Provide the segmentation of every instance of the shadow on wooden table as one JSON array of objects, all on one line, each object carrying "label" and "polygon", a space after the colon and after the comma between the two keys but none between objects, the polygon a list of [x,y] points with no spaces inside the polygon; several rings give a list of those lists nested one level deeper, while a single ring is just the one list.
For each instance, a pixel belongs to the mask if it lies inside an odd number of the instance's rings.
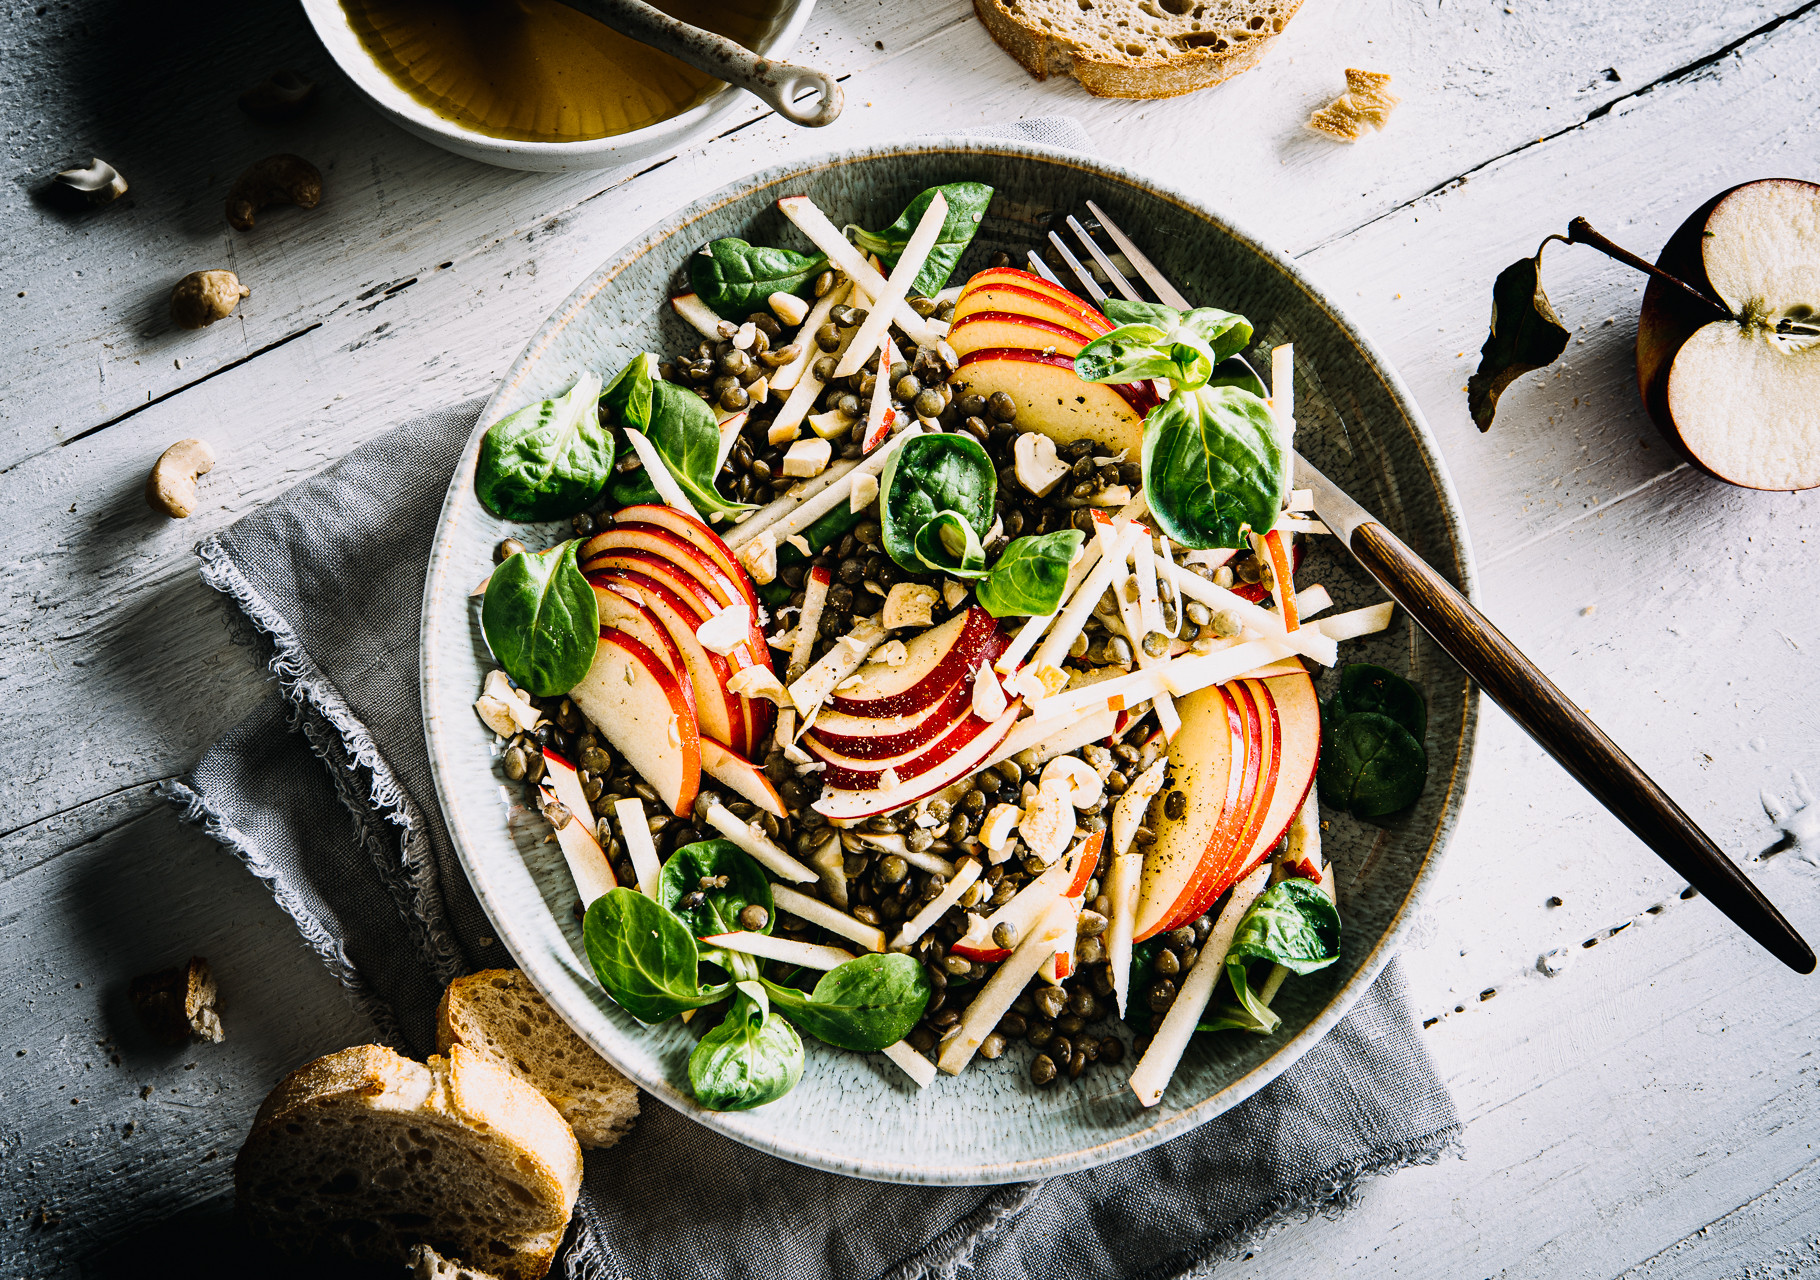
[{"label": "shadow on wooden table", "polygon": [[82,1280],[195,1280],[213,1277],[257,1277],[261,1280],[317,1280],[331,1276],[338,1280],[400,1280],[406,1269],[395,1263],[359,1263],[344,1258],[305,1260],[292,1259],[248,1235],[236,1221],[231,1194],[215,1198],[153,1226],[137,1231],[81,1265]]}]

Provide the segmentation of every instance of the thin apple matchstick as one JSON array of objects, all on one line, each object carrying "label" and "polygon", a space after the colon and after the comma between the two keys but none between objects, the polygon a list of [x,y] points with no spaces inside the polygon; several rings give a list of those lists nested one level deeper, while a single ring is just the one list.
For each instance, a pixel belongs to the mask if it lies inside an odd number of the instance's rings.
[{"label": "thin apple matchstick", "polygon": [[1150,1107],[1158,1104],[1224,971],[1224,959],[1240,922],[1269,882],[1270,866],[1266,861],[1234,886],[1228,901],[1200,953],[1200,958],[1186,977],[1163,1022],[1127,1083],[1142,1106]]},{"label": "thin apple matchstick", "polygon": [[937,191],[905,246],[882,291],[874,294],[874,302],[851,345],[836,367],[835,377],[846,377],[856,373],[879,346],[898,307],[904,305],[910,285],[914,282],[945,224],[948,207],[945,197]]},{"label": "thin apple matchstick", "polygon": [[[887,281],[806,196],[791,196],[778,199],[778,207],[836,266],[847,274],[857,288],[875,299],[883,296]],[[920,345],[933,344],[938,338],[908,304],[900,300],[892,311],[891,320],[898,324],[910,339]]]}]

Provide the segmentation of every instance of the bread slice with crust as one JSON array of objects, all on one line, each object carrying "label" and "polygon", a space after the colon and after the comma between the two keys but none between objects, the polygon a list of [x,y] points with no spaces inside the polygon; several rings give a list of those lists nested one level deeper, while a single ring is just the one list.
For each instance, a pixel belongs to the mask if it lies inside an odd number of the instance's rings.
[{"label": "bread slice with crust", "polygon": [[558,1016],[519,969],[487,970],[452,981],[436,1010],[438,1050],[447,1054],[453,1044],[463,1044],[537,1088],[570,1124],[583,1148],[609,1147],[626,1134],[638,1113],[638,1088],[604,1061]]},{"label": "bread slice with crust", "polygon": [[408,1263],[418,1243],[510,1280],[538,1280],[547,1273],[566,1228],[581,1182],[581,1151],[568,1125],[536,1089],[458,1043],[448,1055],[417,1064],[378,1044],[357,1046],[323,1057],[293,1072],[268,1095],[235,1162],[236,1204],[249,1231],[294,1254],[325,1252]]},{"label": "bread slice with crust", "polygon": [[1302,0],[974,0],[975,11],[994,40],[1040,81],[1052,74],[1071,74],[1094,96],[1151,99],[1177,96],[1213,85],[1254,66],[1298,9]]}]

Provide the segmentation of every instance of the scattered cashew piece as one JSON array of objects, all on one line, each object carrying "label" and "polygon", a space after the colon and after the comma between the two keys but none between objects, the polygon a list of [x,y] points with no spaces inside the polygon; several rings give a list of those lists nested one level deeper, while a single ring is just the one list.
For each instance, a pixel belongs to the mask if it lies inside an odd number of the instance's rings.
[{"label": "scattered cashew piece", "polygon": [[311,163],[293,154],[281,153],[256,162],[245,170],[234,183],[226,202],[226,217],[231,226],[239,230],[251,230],[255,224],[255,215],[262,209],[271,205],[290,204],[306,210],[312,209],[319,203],[322,192],[321,174]]},{"label": "scattered cashew piece", "polygon": [[149,506],[176,518],[185,518],[191,514],[198,502],[197,478],[212,469],[216,458],[211,446],[199,439],[191,438],[172,444],[158,459],[148,477],[146,495]]},{"label": "scattered cashew piece", "polygon": [[91,158],[91,165],[85,168],[60,171],[53,177],[56,183],[85,195],[91,204],[99,205],[109,203],[128,192],[128,184],[113,166],[98,158]]},{"label": "scattered cashew piece", "polygon": [[243,111],[261,121],[275,123],[286,121],[299,115],[309,106],[316,84],[293,70],[281,69],[240,95],[237,103]]},{"label": "scattered cashew piece", "polygon": [[189,273],[173,289],[170,305],[170,315],[173,322],[183,329],[201,329],[231,314],[240,299],[250,295],[250,289],[239,282],[235,273],[225,270],[211,270]]}]

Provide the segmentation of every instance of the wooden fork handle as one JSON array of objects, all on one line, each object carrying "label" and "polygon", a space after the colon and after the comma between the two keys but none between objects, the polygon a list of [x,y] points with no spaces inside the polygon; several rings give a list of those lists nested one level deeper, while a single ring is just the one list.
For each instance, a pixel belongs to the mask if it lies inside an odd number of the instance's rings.
[{"label": "wooden fork handle", "polygon": [[1751,937],[1794,970],[1804,974],[1815,971],[1815,953],[1772,904],[1688,816],[1597,725],[1457,591],[1379,522],[1367,521],[1353,529],[1349,549],[1390,594],[1532,738],[1651,849]]}]

